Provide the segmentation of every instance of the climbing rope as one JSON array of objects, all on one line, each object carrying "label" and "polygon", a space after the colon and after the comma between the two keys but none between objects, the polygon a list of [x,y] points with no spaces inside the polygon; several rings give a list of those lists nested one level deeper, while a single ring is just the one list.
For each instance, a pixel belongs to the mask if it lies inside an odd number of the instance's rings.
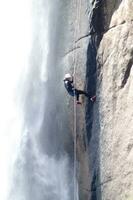
[{"label": "climbing rope", "polygon": [[[76,96],[74,96],[74,120],[73,118],[74,124],[73,130],[74,132],[74,200],[78,200],[79,199],[78,196],[78,190],[77,173],[77,117],[76,100]],[[74,4],[76,11],[76,20],[77,18],[75,25],[76,29],[75,27],[74,36],[74,40],[76,39],[77,35],[77,29],[79,29],[79,24],[78,22],[80,18],[80,11],[81,1],[79,0],[79,3],[78,0],[75,0],[74,3]],[[77,58],[77,51],[74,51],[73,60],[74,65],[73,70],[73,77],[74,77],[73,81],[75,86],[76,86],[76,74]],[[74,46],[75,49],[77,46],[77,43],[75,43]],[[76,44],[76,47],[75,46]]]},{"label": "climbing rope", "polygon": [[[77,121],[76,117],[77,115],[76,111],[77,113],[76,108],[76,96],[74,96],[74,101],[73,110],[74,108],[73,112],[74,111],[73,119],[74,127],[73,126],[74,131],[73,129],[74,135],[74,200],[77,200],[77,165],[76,167],[77,163],[77,129],[76,131],[77,127]],[[75,57],[76,58],[75,52],[74,50],[73,64],[74,62],[73,76],[74,80],[73,78],[74,85],[75,87],[76,83],[76,61]],[[74,31],[74,41],[76,36],[76,31]],[[74,1],[74,6],[76,6],[76,1],[78,0]],[[75,47],[75,44],[74,45]]]},{"label": "climbing rope", "polygon": [[[76,97],[74,94],[74,102],[73,109],[74,113],[73,118],[74,116],[73,120],[74,124],[73,130],[74,128],[73,133],[74,131],[74,200],[77,200],[77,121],[76,117],[77,119],[76,115],[77,117],[76,102]],[[76,84],[76,61],[75,56],[76,58],[75,52],[74,50],[74,66],[73,75],[74,79],[73,81],[74,83],[74,87]]]}]

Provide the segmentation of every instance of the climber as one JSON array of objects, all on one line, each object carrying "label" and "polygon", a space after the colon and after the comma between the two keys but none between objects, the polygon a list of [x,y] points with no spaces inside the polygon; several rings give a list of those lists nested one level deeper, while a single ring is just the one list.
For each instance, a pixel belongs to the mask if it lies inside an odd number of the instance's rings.
[{"label": "climber", "polygon": [[76,96],[76,100],[77,104],[81,104],[81,102],[79,100],[79,96],[83,94],[84,95],[90,99],[90,101],[94,102],[96,100],[96,96],[91,96],[87,93],[85,91],[79,90],[74,87],[73,80],[73,76],[70,74],[65,74],[65,76],[63,80],[64,81],[64,85],[68,93],[72,96]]}]

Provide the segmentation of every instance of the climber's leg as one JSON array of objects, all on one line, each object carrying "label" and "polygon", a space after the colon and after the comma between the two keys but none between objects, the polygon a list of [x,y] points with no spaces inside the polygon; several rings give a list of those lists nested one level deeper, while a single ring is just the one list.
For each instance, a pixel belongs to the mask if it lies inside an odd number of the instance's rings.
[{"label": "climber's leg", "polygon": [[79,90],[75,89],[74,94],[75,92],[76,100],[77,104],[81,104],[81,102],[79,100],[79,94],[80,96]]},{"label": "climber's leg", "polygon": [[78,99],[80,94],[81,96],[82,94],[89,98],[90,101],[94,102],[96,99],[96,95],[92,96],[87,93],[87,92],[81,90],[77,90],[76,88],[76,92],[78,95]]}]

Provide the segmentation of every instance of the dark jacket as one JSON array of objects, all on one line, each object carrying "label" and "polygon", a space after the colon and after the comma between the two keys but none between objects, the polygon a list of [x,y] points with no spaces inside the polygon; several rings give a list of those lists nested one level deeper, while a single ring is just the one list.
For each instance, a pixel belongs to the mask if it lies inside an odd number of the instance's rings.
[{"label": "dark jacket", "polygon": [[73,85],[73,81],[65,80],[64,81],[64,85],[68,93],[72,96],[76,95],[75,94],[75,89]]}]

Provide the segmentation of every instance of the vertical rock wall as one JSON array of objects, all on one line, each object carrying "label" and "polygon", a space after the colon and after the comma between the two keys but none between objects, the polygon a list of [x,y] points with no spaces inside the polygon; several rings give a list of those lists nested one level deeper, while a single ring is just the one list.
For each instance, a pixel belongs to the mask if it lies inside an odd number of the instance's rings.
[{"label": "vertical rock wall", "polygon": [[[124,200],[133,199],[133,133],[133,83],[132,79],[133,73],[133,43],[132,45],[133,37],[133,0],[109,1],[93,1],[94,8],[94,12],[92,12],[91,22],[92,24],[91,41],[94,41],[97,53],[97,60],[96,64],[97,68],[97,101],[94,107],[93,112],[92,128],[89,134],[89,149],[90,171],[92,175],[91,186],[91,199],[114,200]],[[96,22],[102,25],[96,30],[95,26]],[[100,17],[95,21],[97,14]],[[91,64],[89,64],[88,69],[90,68]]]}]

